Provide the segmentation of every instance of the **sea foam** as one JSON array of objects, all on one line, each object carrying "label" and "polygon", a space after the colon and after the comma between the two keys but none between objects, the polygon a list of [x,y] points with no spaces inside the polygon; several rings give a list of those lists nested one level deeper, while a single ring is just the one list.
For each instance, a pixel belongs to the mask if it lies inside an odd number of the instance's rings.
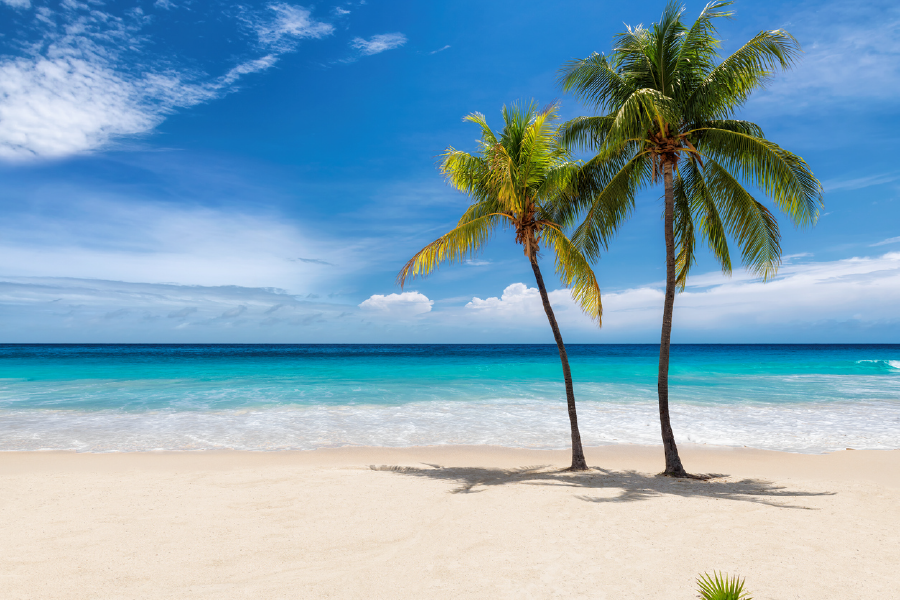
[{"label": "sea foam", "polygon": [[[499,399],[489,403],[431,401],[391,406],[364,405],[348,406],[281,407],[248,410],[123,412],[117,411],[3,411],[0,415],[0,450],[72,450],[85,452],[230,449],[241,450],[308,450],[318,448],[367,445],[397,447],[421,445],[482,444],[541,449],[565,449],[569,443],[569,423],[564,402],[527,402]],[[892,449],[900,447],[900,411],[894,402],[834,403],[794,405],[731,405],[673,404],[672,419],[677,441],[726,446],[739,446],[807,453],[818,453],[850,447],[860,449]],[[612,403],[580,402],[578,408],[583,441],[588,446],[623,443],[646,444],[660,443],[657,405],[647,402]]]}]

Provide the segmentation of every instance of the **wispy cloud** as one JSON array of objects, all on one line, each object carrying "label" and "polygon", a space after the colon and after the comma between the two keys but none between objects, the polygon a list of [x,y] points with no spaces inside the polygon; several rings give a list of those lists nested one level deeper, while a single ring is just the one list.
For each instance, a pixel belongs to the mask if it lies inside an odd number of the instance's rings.
[{"label": "wispy cloud", "polygon": [[30,0],[0,0],[0,3],[6,4],[7,6],[18,9],[22,9],[29,8],[31,4]]},{"label": "wispy cloud", "polygon": [[759,94],[753,102],[775,102],[783,110],[806,110],[811,106],[823,107],[831,102],[892,101],[900,91],[900,5],[890,0],[848,3],[842,2],[816,3],[814,9],[799,12],[791,5],[791,22],[782,25],[803,43],[804,54],[795,69],[774,79],[768,94]]},{"label": "wispy cloud", "polygon": [[433,51],[429,52],[430,56],[444,51],[452,47],[448,45],[443,46],[443,47]]},{"label": "wispy cloud", "polygon": [[823,187],[826,192],[830,192],[842,190],[855,190],[894,182],[900,179],[900,174],[892,172],[878,174],[855,178],[823,181]]},{"label": "wispy cloud", "polygon": [[407,41],[406,35],[400,33],[383,34],[375,35],[368,39],[358,37],[353,39],[350,46],[358,50],[364,55],[374,55],[389,50],[403,46]]},{"label": "wispy cloud", "polygon": [[183,286],[172,284],[153,284],[89,279],[0,277],[0,304],[3,308],[3,341],[227,341],[231,340],[260,341],[270,340],[297,341],[295,336],[334,320],[355,307],[345,305],[319,303],[301,299],[279,289],[232,286]]},{"label": "wispy cloud", "polygon": [[308,9],[283,3],[269,4],[268,9],[274,15],[268,18],[258,18],[254,24],[261,43],[267,47],[276,49],[282,52],[288,51],[294,48],[299,40],[310,38],[315,39],[324,37],[333,33],[334,27],[330,24],[315,20]]},{"label": "wispy cloud", "polygon": [[28,49],[21,56],[6,56],[0,60],[0,159],[17,160],[40,157],[60,157],[101,148],[118,138],[150,132],[175,110],[207,102],[231,91],[240,78],[272,67],[283,53],[293,51],[300,40],[322,38],[334,30],[330,24],[316,21],[306,9],[282,3],[269,5],[267,14],[249,17],[265,54],[239,63],[220,76],[212,77],[185,68],[181,70],[169,59],[162,61],[149,53],[143,31],[148,19],[138,8],[119,15],[103,12],[97,8],[71,3],[54,12],[44,7],[36,11],[32,25],[42,32],[42,44],[22,45]]},{"label": "wispy cloud", "polygon": [[233,210],[145,203],[132,200],[128,203],[111,200],[85,200],[72,193],[66,215],[49,218],[44,214],[9,215],[0,226],[0,274],[18,276],[64,276],[95,279],[210,285],[240,285],[252,287],[277,287],[309,293],[346,274],[346,269],[323,268],[317,263],[295,260],[300,256],[323,252],[340,263],[357,267],[365,262],[361,257],[353,258],[345,244],[308,233],[276,214],[250,214]]},{"label": "wispy cloud", "polygon": [[312,264],[316,264],[328,266],[333,266],[333,264],[324,260],[319,259],[305,258],[301,257],[297,257],[295,260],[305,263]]},{"label": "wispy cloud", "polygon": [[879,242],[871,244],[872,247],[885,245],[897,243],[900,243],[900,236],[896,237],[889,238]]}]

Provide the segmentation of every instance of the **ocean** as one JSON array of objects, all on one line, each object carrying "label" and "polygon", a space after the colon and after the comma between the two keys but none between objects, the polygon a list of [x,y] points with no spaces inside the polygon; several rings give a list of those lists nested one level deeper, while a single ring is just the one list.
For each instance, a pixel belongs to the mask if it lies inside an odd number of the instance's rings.
[{"label": "ocean", "polygon": [[[395,446],[454,444],[488,444],[527,448],[568,449],[569,430],[559,358],[554,345],[0,345],[0,451],[72,450],[86,452],[231,449],[264,451],[362,445]],[[845,449],[900,449],[900,345],[673,345],[671,354],[670,405],[676,440],[681,442],[814,453]],[[659,444],[659,430],[656,396],[657,345],[579,345],[568,346],[583,441],[587,446],[622,443]]]}]

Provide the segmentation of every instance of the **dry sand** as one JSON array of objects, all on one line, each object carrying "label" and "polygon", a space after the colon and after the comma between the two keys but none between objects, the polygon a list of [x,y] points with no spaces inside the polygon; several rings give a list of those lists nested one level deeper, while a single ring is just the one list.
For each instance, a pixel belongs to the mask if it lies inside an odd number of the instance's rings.
[{"label": "dry sand", "polygon": [[693,599],[696,574],[713,569],[742,574],[755,599],[809,599],[900,598],[900,451],[845,451],[821,456],[701,447],[682,448],[685,465],[692,471],[728,475],[708,482],[674,480],[652,476],[661,468],[660,448],[614,446],[588,449],[589,463],[601,468],[585,474],[563,473],[568,453],[482,447],[356,448],[286,453],[221,452],[157,454],[0,453],[0,595],[4,600],[51,598],[115,599],[238,598],[500,598]]}]

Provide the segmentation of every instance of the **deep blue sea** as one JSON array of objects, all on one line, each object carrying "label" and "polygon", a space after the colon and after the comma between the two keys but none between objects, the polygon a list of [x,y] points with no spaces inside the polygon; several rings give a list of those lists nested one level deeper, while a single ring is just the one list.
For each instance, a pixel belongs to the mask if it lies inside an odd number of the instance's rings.
[{"label": "deep blue sea", "polygon": [[[89,452],[224,449],[271,450],[363,445],[491,444],[530,448],[567,448],[569,442],[564,390],[556,347],[551,345],[0,345],[0,450],[73,450]],[[674,345],[671,352],[670,397],[673,424],[678,442],[750,447],[813,453],[846,448],[900,448],[900,345]],[[656,392],[657,345],[570,345],[569,352],[582,435],[586,446],[616,443],[659,444]]]}]

